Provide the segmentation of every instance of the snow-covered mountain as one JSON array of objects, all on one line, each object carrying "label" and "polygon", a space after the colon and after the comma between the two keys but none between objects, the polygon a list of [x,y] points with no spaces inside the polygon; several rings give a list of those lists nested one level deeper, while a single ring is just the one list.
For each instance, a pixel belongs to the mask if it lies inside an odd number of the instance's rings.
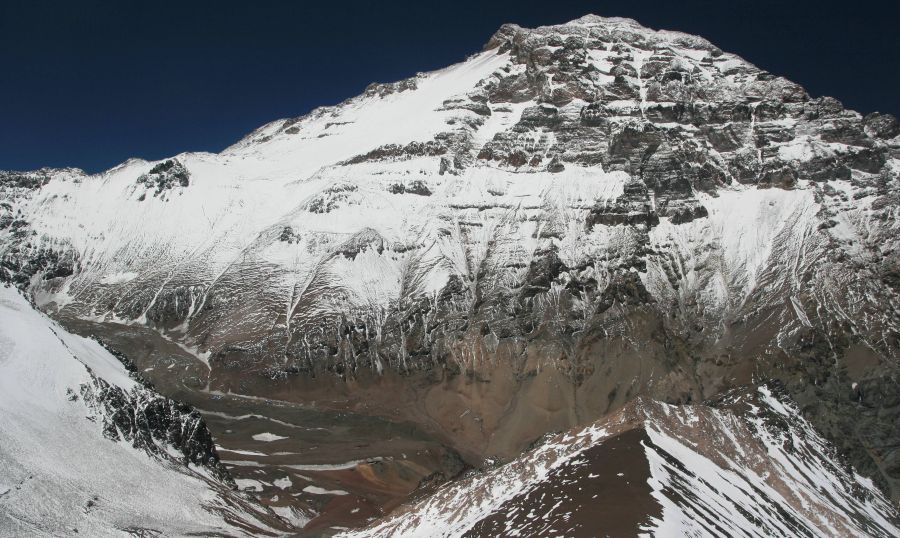
[{"label": "snow-covered mountain", "polygon": [[238,536],[281,534],[292,527],[272,513],[232,490],[233,483],[221,466],[209,435],[199,415],[161,396],[134,379],[122,363],[96,341],[73,335],[38,312],[13,288],[0,286],[0,517],[0,536],[147,536],[200,534]]},{"label": "snow-covered mountain", "polygon": [[640,398],[674,405],[707,401],[733,389],[776,379],[812,425],[894,500],[900,499],[900,220],[900,124],[888,114],[861,115],[722,50],[700,37],[645,28],[630,20],[587,16],[567,24],[531,29],[505,24],[479,52],[460,64],[391,84],[373,84],[360,96],[299,118],[270,122],[219,154],[182,154],[155,163],[135,159],[95,176],[74,169],[0,173],[0,278],[15,283],[58,320],[147,326],[197,356],[206,378],[190,383],[209,394],[242,394],[413,422],[474,465],[512,459],[539,436],[593,422]]},{"label": "snow-covered mountain", "polygon": [[638,399],[617,412],[585,428],[552,436],[534,449],[504,466],[465,478],[367,528],[340,536],[378,537],[615,536],[769,537],[774,536],[900,536],[896,511],[873,483],[836,462],[835,452],[800,415],[800,410],[765,385],[755,393],[733,392],[711,406],[696,405],[675,406]]}]

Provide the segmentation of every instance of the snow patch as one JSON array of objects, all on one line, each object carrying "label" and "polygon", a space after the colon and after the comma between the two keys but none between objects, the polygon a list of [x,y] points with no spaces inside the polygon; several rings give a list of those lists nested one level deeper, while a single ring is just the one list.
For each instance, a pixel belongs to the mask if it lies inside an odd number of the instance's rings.
[{"label": "snow patch", "polygon": [[289,437],[273,434],[269,432],[263,432],[265,433],[256,434],[252,436],[252,440],[253,439],[257,441],[268,442],[278,441],[279,440],[286,439]]}]

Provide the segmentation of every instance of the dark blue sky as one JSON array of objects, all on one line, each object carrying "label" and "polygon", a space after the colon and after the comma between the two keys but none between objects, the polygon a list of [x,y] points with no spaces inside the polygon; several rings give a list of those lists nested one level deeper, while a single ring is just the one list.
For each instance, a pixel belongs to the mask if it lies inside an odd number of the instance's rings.
[{"label": "dark blue sky", "polygon": [[900,43],[896,26],[900,18],[900,0],[817,1],[795,0],[536,1],[354,2],[194,1],[172,2],[0,0],[0,169],[31,169],[43,166],[78,166],[90,172],[101,171],[133,156],[155,159],[190,150],[219,151],[266,121],[303,114],[316,106],[335,103],[359,93],[370,81],[393,81],[459,61],[477,51],[503,21],[532,26],[564,22],[590,12],[606,16],[631,16],[646,26],[679,30],[702,35],[724,49],[804,85],[812,95],[832,95],[859,112],[884,111],[900,116]]}]

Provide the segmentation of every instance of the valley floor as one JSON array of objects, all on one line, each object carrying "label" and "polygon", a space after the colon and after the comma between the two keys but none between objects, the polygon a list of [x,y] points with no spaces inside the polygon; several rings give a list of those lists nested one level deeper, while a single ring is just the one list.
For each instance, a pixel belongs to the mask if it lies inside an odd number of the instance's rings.
[{"label": "valley floor", "polygon": [[421,495],[436,473],[453,474],[463,471],[463,463],[449,450],[412,425],[346,412],[335,412],[301,404],[209,390],[206,384],[208,369],[197,357],[150,329],[132,326],[70,319],[63,322],[73,332],[99,338],[134,361],[140,373],[164,394],[195,407],[201,412],[213,436],[221,459],[242,490],[252,494],[286,520],[312,534],[330,534],[343,529],[357,527],[384,515],[404,501],[414,492]]}]

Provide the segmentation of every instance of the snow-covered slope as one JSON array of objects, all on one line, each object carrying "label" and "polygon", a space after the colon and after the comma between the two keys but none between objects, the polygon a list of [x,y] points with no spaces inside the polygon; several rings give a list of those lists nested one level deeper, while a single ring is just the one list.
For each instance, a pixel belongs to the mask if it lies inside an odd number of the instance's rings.
[{"label": "snow-covered slope", "polygon": [[0,277],[28,290],[39,305],[59,317],[149,325],[192,351],[209,367],[208,390],[343,406],[424,424],[475,464],[480,457],[510,457],[539,435],[600,417],[641,395],[669,402],[701,401],[734,387],[770,378],[781,379],[807,415],[866,474],[900,497],[900,392],[900,178],[900,126],[893,117],[875,113],[864,117],[828,97],[811,97],[798,85],[758,68],[696,36],[644,28],[632,20],[587,16],[563,25],[530,29],[505,24],[479,53],[454,66],[392,84],[375,85],[344,103],[264,126],[219,154],[182,154],[160,162],[130,161],[97,176],[70,169],[0,174]]},{"label": "snow-covered slope", "polygon": [[[108,398],[116,393],[138,397],[145,406],[159,405],[159,398],[133,380],[119,361],[95,341],[70,334],[35,310],[14,288],[0,286],[0,488],[0,536],[118,536],[183,535],[199,533],[233,536],[256,534],[269,535],[279,531],[277,518],[230,491],[229,485],[219,476],[214,466],[183,463],[181,448],[153,438],[141,439],[117,428],[113,412],[127,413],[137,419],[150,417],[152,412],[144,407],[117,408]],[[198,427],[186,421],[177,423],[182,429]],[[153,443],[158,452],[140,443]],[[109,425],[118,441],[110,439]],[[276,529],[265,520],[275,521]]]},{"label": "snow-covered slope", "polygon": [[675,406],[641,400],[586,428],[551,437],[529,453],[501,467],[459,481],[369,527],[340,536],[388,537],[413,536],[670,536],[717,537],[826,536],[833,537],[900,536],[897,510],[872,483],[838,462],[835,452],[800,415],[798,407],[775,396],[770,388],[762,386],[756,394],[731,395],[714,406]]},{"label": "snow-covered slope", "polygon": [[[610,267],[592,268],[599,259],[622,259],[630,242],[639,249],[647,236],[620,226],[651,218],[650,252],[632,252],[647,261],[640,279],[654,297],[680,307],[700,296],[705,317],[716,320],[737,312],[779,256],[778,245],[837,241],[855,255],[882,231],[870,224],[883,214],[900,165],[890,150],[896,147],[896,126],[879,116],[866,121],[829,99],[810,99],[799,86],[770,75],[696,37],[644,29],[629,20],[585,18],[566,25],[535,30],[503,27],[487,49],[460,64],[399,83],[377,86],[341,105],[264,126],[221,154],[184,154],[160,163],[133,160],[102,174],[88,177],[75,170],[47,171],[24,183],[14,174],[3,181],[8,205],[3,247],[10,277],[57,276],[41,259],[30,268],[22,255],[54,252],[62,261],[63,282],[34,282],[40,304],[68,308],[78,316],[110,317],[180,329],[209,350],[226,345],[258,343],[274,327],[280,334],[269,345],[307,356],[292,336],[343,314],[376,325],[403,301],[441,291],[454,276],[475,288],[479,264],[494,285],[520,286],[536,254],[554,248],[567,268],[586,267],[602,276]],[[244,330],[221,330],[222,321],[203,314],[212,302],[218,314]],[[833,298],[851,319],[861,307]],[[830,233],[816,232],[827,216],[835,221]],[[637,195],[633,207],[622,207],[629,195]],[[637,190],[623,197],[626,184]],[[699,271],[714,262],[716,271]]]}]

